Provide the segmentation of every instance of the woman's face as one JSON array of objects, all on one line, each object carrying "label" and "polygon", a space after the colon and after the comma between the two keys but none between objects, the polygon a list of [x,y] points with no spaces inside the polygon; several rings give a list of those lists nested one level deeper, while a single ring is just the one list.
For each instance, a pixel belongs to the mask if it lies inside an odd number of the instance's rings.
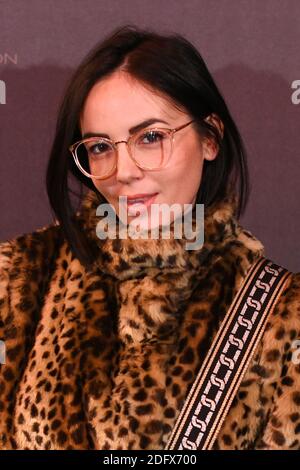
[{"label": "woman's face", "polygon": [[[139,194],[157,194],[152,203],[171,205],[175,203],[180,204],[183,212],[184,204],[194,204],[201,179],[204,159],[213,160],[217,154],[217,150],[212,141],[199,137],[193,123],[174,134],[173,151],[166,166],[157,171],[149,171],[139,168],[130,157],[125,143],[118,144],[118,161],[116,173],[104,180],[93,179],[94,185],[113,208],[120,218],[124,221],[120,213],[119,196],[133,196]],[[80,122],[82,135],[87,133],[106,134],[112,141],[126,140],[130,137],[129,129],[149,119],[156,120],[144,129],[153,127],[174,128],[193,120],[191,116],[185,112],[177,109],[166,99],[151,92],[138,82],[122,72],[115,72],[114,74],[98,83],[90,90],[82,111]],[[151,204],[147,208],[147,228],[153,227],[151,220]],[[130,211],[126,212],[128,225],[137,215],[130,215]],[[161,216],[158,224],[162,223]],[[171,222],[173,217],[171,212]]]}]

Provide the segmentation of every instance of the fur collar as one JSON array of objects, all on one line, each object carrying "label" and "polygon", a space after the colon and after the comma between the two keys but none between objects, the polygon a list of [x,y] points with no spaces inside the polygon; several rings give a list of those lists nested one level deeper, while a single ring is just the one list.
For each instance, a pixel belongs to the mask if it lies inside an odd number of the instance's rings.
[{"label": "fur collar", "polygon": [[[224,200],[204,209],[204,242],[201,247],[193,250],[186,250],[187,238],[183,235],[182,239],[174,238],[174,222],[171,226],[171,239],[162,239],[162,232],[160,228],[158,239],[144,239],[140,238],[136,239],[129,238],[121,239],[117,231],[115,239],[109,238],[101,241],[96,234],[97,226],[103,218],[96,215],[96,210],[99,204],[97,194],[90,190],[84,198],[79,218],[79,222],[90,242],[96,247],[94,251],[96,254],[93,267],[122,280],[133,278],[141,275],[152,269],[198,269],[208,255],[219,246],[238,236],[242,230],[235,216],[237,201],[236,196],[232,193]],[[243,240],[254,249],[261,249],[262,247],[259,241],[253,237]],[[195,210],[193,210],[193,230],[197,230],[197,237],[203,225],[196,226]],[[117,230],[119,226],[119,225],[117,217]]]}]

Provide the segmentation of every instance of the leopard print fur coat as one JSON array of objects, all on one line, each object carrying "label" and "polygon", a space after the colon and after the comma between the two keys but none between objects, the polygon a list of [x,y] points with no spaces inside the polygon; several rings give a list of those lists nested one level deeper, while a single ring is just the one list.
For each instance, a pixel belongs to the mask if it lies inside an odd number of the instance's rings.
[{"label": "leopard print fur coat", "polygon": [[[0,337],[6,349],[5,362],[0,365],[0,449],[164,449],[176,419],[226,312],[253,262],[264,253],[264,247],[252,234],[241,226],[235,217],[235,198],[228,198],[205,209],[205,240],[200,250],[186,251],[182,240],[100,239],[94,234],[99,217],[95,216],[98,202],[96,194],[89,190],[76,217],[91,243],[97,244],[98,250],[92,269],[85,268],[74,255],[62,233],[60,225],[55,223],[0,244]],[[214,449],[300,449],[300,367],[292,345],[300,338],[300,273],[293,273],[273,313],[214,444]]]}]

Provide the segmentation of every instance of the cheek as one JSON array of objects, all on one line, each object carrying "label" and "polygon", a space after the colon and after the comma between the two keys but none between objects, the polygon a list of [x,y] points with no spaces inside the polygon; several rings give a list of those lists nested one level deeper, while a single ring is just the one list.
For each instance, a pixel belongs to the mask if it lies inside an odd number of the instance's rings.
[{"label": "cheek", "polygon": [[185,166],[184,170],[178,177],[178,181],[174,184],[174,188],[177,188],[176,191],[178,193],[180,189],[181,198],[190,203],[195,196],[198,191],[201,181],[203,165],[201,160],[190,165]]},{"label": "cheek", "polygon": [[198,190],[201,182],[203,167],[203,160],[202,153],[200,152],[198,147],[191,149],[183,154],[183,157],[179,157],[173,160],[173,165],[168,168],[168,174],[166,171],[163,178],[165,185],[166,191],[172,193],[172,200],[176,196],[178,200],[189,200],[194,197]]},{"label": "cheek", "polygon": [[106,181],[96,180],[92,179],[93,183],[96,188],[108,202],[112,198],[111,194],[113,194],[113,189],[112,191],[113,186],[112,184],[108,184],[108,182]]},{"label": "cheek", "polygon": [[202,172],[204,159],[203,158],[202,146],[198,142],[194,142],[194,144],[189,147],[183,156],[185,157],[182,163],[182,176],[185,182],[192,186],[198,185],[199,186],[201,179]]}]

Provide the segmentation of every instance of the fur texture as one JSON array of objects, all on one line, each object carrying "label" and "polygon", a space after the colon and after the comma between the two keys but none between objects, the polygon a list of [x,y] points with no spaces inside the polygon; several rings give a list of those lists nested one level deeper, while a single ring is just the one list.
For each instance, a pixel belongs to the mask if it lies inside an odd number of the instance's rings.
[{"label": "fur texture", "polygon": [[[75,258],[58,225],[51,225],[0,244],[0,339],[6,343],[6,363],[0,366],[0,449],[163,449],[186,397],[222,320],[251,265],[264,251],[262,244],[248,231],[242,228],[234,217],[235,199],[229,198],[205,210],[205,241],[201,250],[185,251],[185,240],[98,240],[95,231],[99,219],[95,212],[98,203],[96,194],[90,191],[86,196],[77,220],[98,252],[92,269],[88,270]],[[300,365],[293,361],[293,340],[300,339],[300,272],[293,275],[273,313],[214,445],[214,449],[300,449]]]}]

